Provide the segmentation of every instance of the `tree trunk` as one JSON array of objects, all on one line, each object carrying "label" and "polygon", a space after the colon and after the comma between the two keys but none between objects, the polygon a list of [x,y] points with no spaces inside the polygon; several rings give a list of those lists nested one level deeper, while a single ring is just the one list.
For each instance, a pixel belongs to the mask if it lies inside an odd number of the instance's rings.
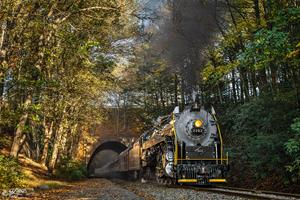
[{"label": "tree trunk", "polygon": [[221,85],[219,84],[217,85],[219,100],[220,104],[223,104],[223,99],[222,94],[221,90],[222,92],[221,87]]},{"label": "tree trunk", "polygon": [[48,155],[49,143],[53,133],[53,124],[54,124],[52,121],[50,125],[49,126],[46,122],[46,120],[44,120],[45,136],[44,141],[44,145],[42,154],[41,158],[40,163],[45,166],[46,164],[47,157]]},{"label": "tree trunk", "polygon": [[[66,147],[67,139],[68,136],[67,132],[63,132],[61,140],[59,147],[58,155],[57,156],[57,160],[63,156],[61,155],[66,156],[67,154],[65,151],[66,148],[64,147]],[[73,137],[72,135],[68,135],[71,136]]]},{"label": "tree trunk", "polygon": [[63,127],[63,123],[62,121],[57,131],[54,143],[51,157],[49,161],[49,165],[48,168],[51,173],[55,167],[57,160],[60,147],[62,140],[64,128]]},{"label": "tree trunk", "polygon": [[164,109],[165,106],[165,101],[163,91],[162,83],[160,81],[159,93],[161,104]]},{"label": "tree trunk", "polygon": [[264,68],[260,70],[259,69],[258,75],[259,73],[259,87],[260,93],[262,93],[266,91],[267,89],[267,84],[268,84],[266,72]]},{"label": "tree trunk", "polygon": [[182,77],[181,82],[181,107],[184,108],[185,104],[185,92],[184,81]]},{"label": "tree trunk", "polygon": [[257,87],[256,82],[256,76],[255,71],[251,71],[250,74],[251,72],[251,83],[253,92],[253,96],[256,97],[257,97],[257,93],[256,88]]},{"label": "tree trunk", "polygon": [[80,133],[78,131],[78,123],[76,123],[70,131],[70,135],[72,136],[72,139],[70,139],[69,144],[66,151],[67,151],[67,156],[70,157],[75,157],[76,150],[77,150],[80,137]]},{"label": "tree trunk", "polygon": [[243,104],[245,100],[244,93],[244,83],[243,79],[242,70],[243,69],[239,68],[240,83],[240,93],[241,101]]},{"label": "tree trunk", "polygon": [[247,101],[249,98],[249,87],[248,83],[249,84],[247,76],[247,73],[245,69],[241,68],[240,74],[241,72],[241,80],[243,88],[243,91],[245,95],[245,100]]},{"label": "tree trunk", "polygon": [[[6,50],[4,49],[4,45],[7,29],[7,21],[4,21],[2,25],[1,26],[2,30],[0,38],[0,66],[3,67],[4,67],[6,55]],[[4,96],[5,78],[5,71],[0,70],[0,77],[4,77],[0,79],[0,87],[1,97],[0,102],[1,104],[3,99],[4,101]]]},{"label": "tree trunk", "polygon": [[159,101],[159,97],[157,93],[158,92],[154,92],[154,96],[157,108],[161,107],[160,106]]},{"label": "tree trunk", "polygon": [[232,85],[233,93],[234,103],[237,103],[237,98],[236,89],[235,74],[235,70],[232,70],[232,79],[231,77]]},{"label": "tree trunk", "polygon": [[226,2],[231,18],[233,23],[236,28],[237,26],[237,24],[235,18],[233,14],[233,12],[231,8],[231,6],[229,0],[226,0]]},{"label": "tree trunk", "polygon": [[1,25],[2,30],[1,34],[0,43],[0,63],[1,65],[7,62],[7,57],[8,51],[10,48],[9,40],[10,34],[9,34],[12,29],[13,26],[12,25],[16,23],[17,16],[20,12],[24,4],[25,3],[21,1],[14,7],[16,8],[13,12],[9,12],[7,18],[9,19],[4,20],[2,24]]},{"label": "tree trunk", "polygon": [[175,73],[174,84],[174,95],[175,93],[174,100],[175,106],[178,106],[178,78],[176,74]]},{"label": "tree trunk", "polygon": [[254,6],[254,8],[256,20],[257,25],[260,25],[261,24],[260,13],[259,0],[253,0]]},{"label": "tree trunk", "polygon": [[272,87],[272,91],[276,93],[277,91],[277,67],[271,66],[270,71],[271,69],[271,73]]},{"label": "tree trunk", "polygon": [[52,172],[56,165],[57,160],[59,152],[59,149],[61,145],[64,130],[65,120],[65,116],[67,107],[65,106],[63,110],[59,125],[56,133],[51,157],[49,161],[48,168],[49,171]]},{"label": "tree trunk", "polygon": [[26,136],[23,132],[24,129],[28,118],[28,113],[27,109],[31,103],[31,97],[32,96],[28,95],[24,103],[24,112],[20,118],[15,134],[11,148],[10,155],[10,156],[14,157],[18,157],[18,154],[25,140]]},{"label": "tree trunk", "polygon": [[21,151],[27,158],[32,159],[33,159],[34,155],[33,157],[32,152],[30,146],[28,142],[28,141],[29,140],[25,141],[23,147],[22,146],[22,151]]},{"label": "tree trunk", "polygon": [[264,15],[265,20],[267,23],[268,30],[269,29],[273,28],[272,27],[271,20],[269,20],[271,13],[271,0],[265,0],[267,1],[263,1]]}]

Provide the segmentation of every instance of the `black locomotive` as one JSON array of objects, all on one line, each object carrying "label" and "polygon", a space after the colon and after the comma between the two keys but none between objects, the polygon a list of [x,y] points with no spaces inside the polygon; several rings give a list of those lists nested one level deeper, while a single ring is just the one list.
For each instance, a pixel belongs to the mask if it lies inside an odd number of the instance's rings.
[{"label": "black locomotive", "polygon": [[215,183],[226,183],[225,174],[228,170],[228,153],[223,152],[223,144],[222,137],[213,106],[210,114],[207,110],[196,101],[190,105],[185,107],[183,111],[179,113],[179,109],[177,106],[171,115],[159,119],[158,126],[146,132],[128,148],[124,151],[112,162],[108,163],[104,166],[95,170],[95,176],[101,177],[113,174],[129,174],[136,178],[150,179],[154,177],[159,183],[170,184],[192,184],[205,185]]}]

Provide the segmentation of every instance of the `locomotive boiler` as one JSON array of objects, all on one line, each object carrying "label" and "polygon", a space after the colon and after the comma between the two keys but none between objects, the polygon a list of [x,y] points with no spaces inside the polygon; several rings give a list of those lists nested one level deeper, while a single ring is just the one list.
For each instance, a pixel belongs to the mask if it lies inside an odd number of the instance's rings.
[{"label": "locomotive boiler", "polygon": [[195,102],[187,106],[180,112],[177,106],[171,115],[159,118],[155,127],[141,135],[142,136],[116,158],[116,159],[102,167],[95,170],[95,176],[101,177],[105,176],[109,176],[113,174],[124,174],[129,175],[135,178],[151,179],[155,178],[159,183],[166,184],[193,184],[204,185],[216,183],[226,183],[225,175],[228,170],[228,153],[224,151],[222,136],[216,117],[216,114],[212,106],[210,112],[200,105],[199,101],[195,99]]}]

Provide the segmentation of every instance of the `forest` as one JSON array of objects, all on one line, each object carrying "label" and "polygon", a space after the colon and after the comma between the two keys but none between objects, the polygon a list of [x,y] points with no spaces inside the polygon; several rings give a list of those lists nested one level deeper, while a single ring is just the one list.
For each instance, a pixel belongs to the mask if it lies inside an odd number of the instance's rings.
[{"label": "forest", "polygon": [[[135,136],[152,127],[154,121],[157,117],[170,114],[177,105],[181,107],[190,102],[195,92],[200,95],[202,105],[206,107],[213,106],[216,111],[230,159],[229,185],[284,191],[297,191],[300,187],[300,2],[296,0],[107,0],[53,0],[49,1],[41,0],[26,1],[18,0],[0,0],[0,150],[0,188],[18,187],[24,177],[18,166],[18,159],[20,154],[46,167],[50,174],[57,177],[73,173],[75,178],[84,178],[86,161],[78,157],[81,141],[89,141],[93,135],[88,133],[95,124],[111,122],[110,126],[123,136],[130,131]],[[118,113],[112,116],[112,109]]]}]

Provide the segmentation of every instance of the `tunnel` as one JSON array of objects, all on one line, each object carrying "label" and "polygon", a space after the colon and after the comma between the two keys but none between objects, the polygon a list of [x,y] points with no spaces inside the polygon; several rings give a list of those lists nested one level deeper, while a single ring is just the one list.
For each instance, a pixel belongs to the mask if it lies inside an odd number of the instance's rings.
[{"label": "tunnel", "polygon": [[100,168],[109,162],[114,160],[119,154],[127,148],[125,145],[117,141],[108,141],[99,145],[92,154],[89,161],[87,166],[88,176],[91,177],[95,177],[94,172],[96,168]]}]

